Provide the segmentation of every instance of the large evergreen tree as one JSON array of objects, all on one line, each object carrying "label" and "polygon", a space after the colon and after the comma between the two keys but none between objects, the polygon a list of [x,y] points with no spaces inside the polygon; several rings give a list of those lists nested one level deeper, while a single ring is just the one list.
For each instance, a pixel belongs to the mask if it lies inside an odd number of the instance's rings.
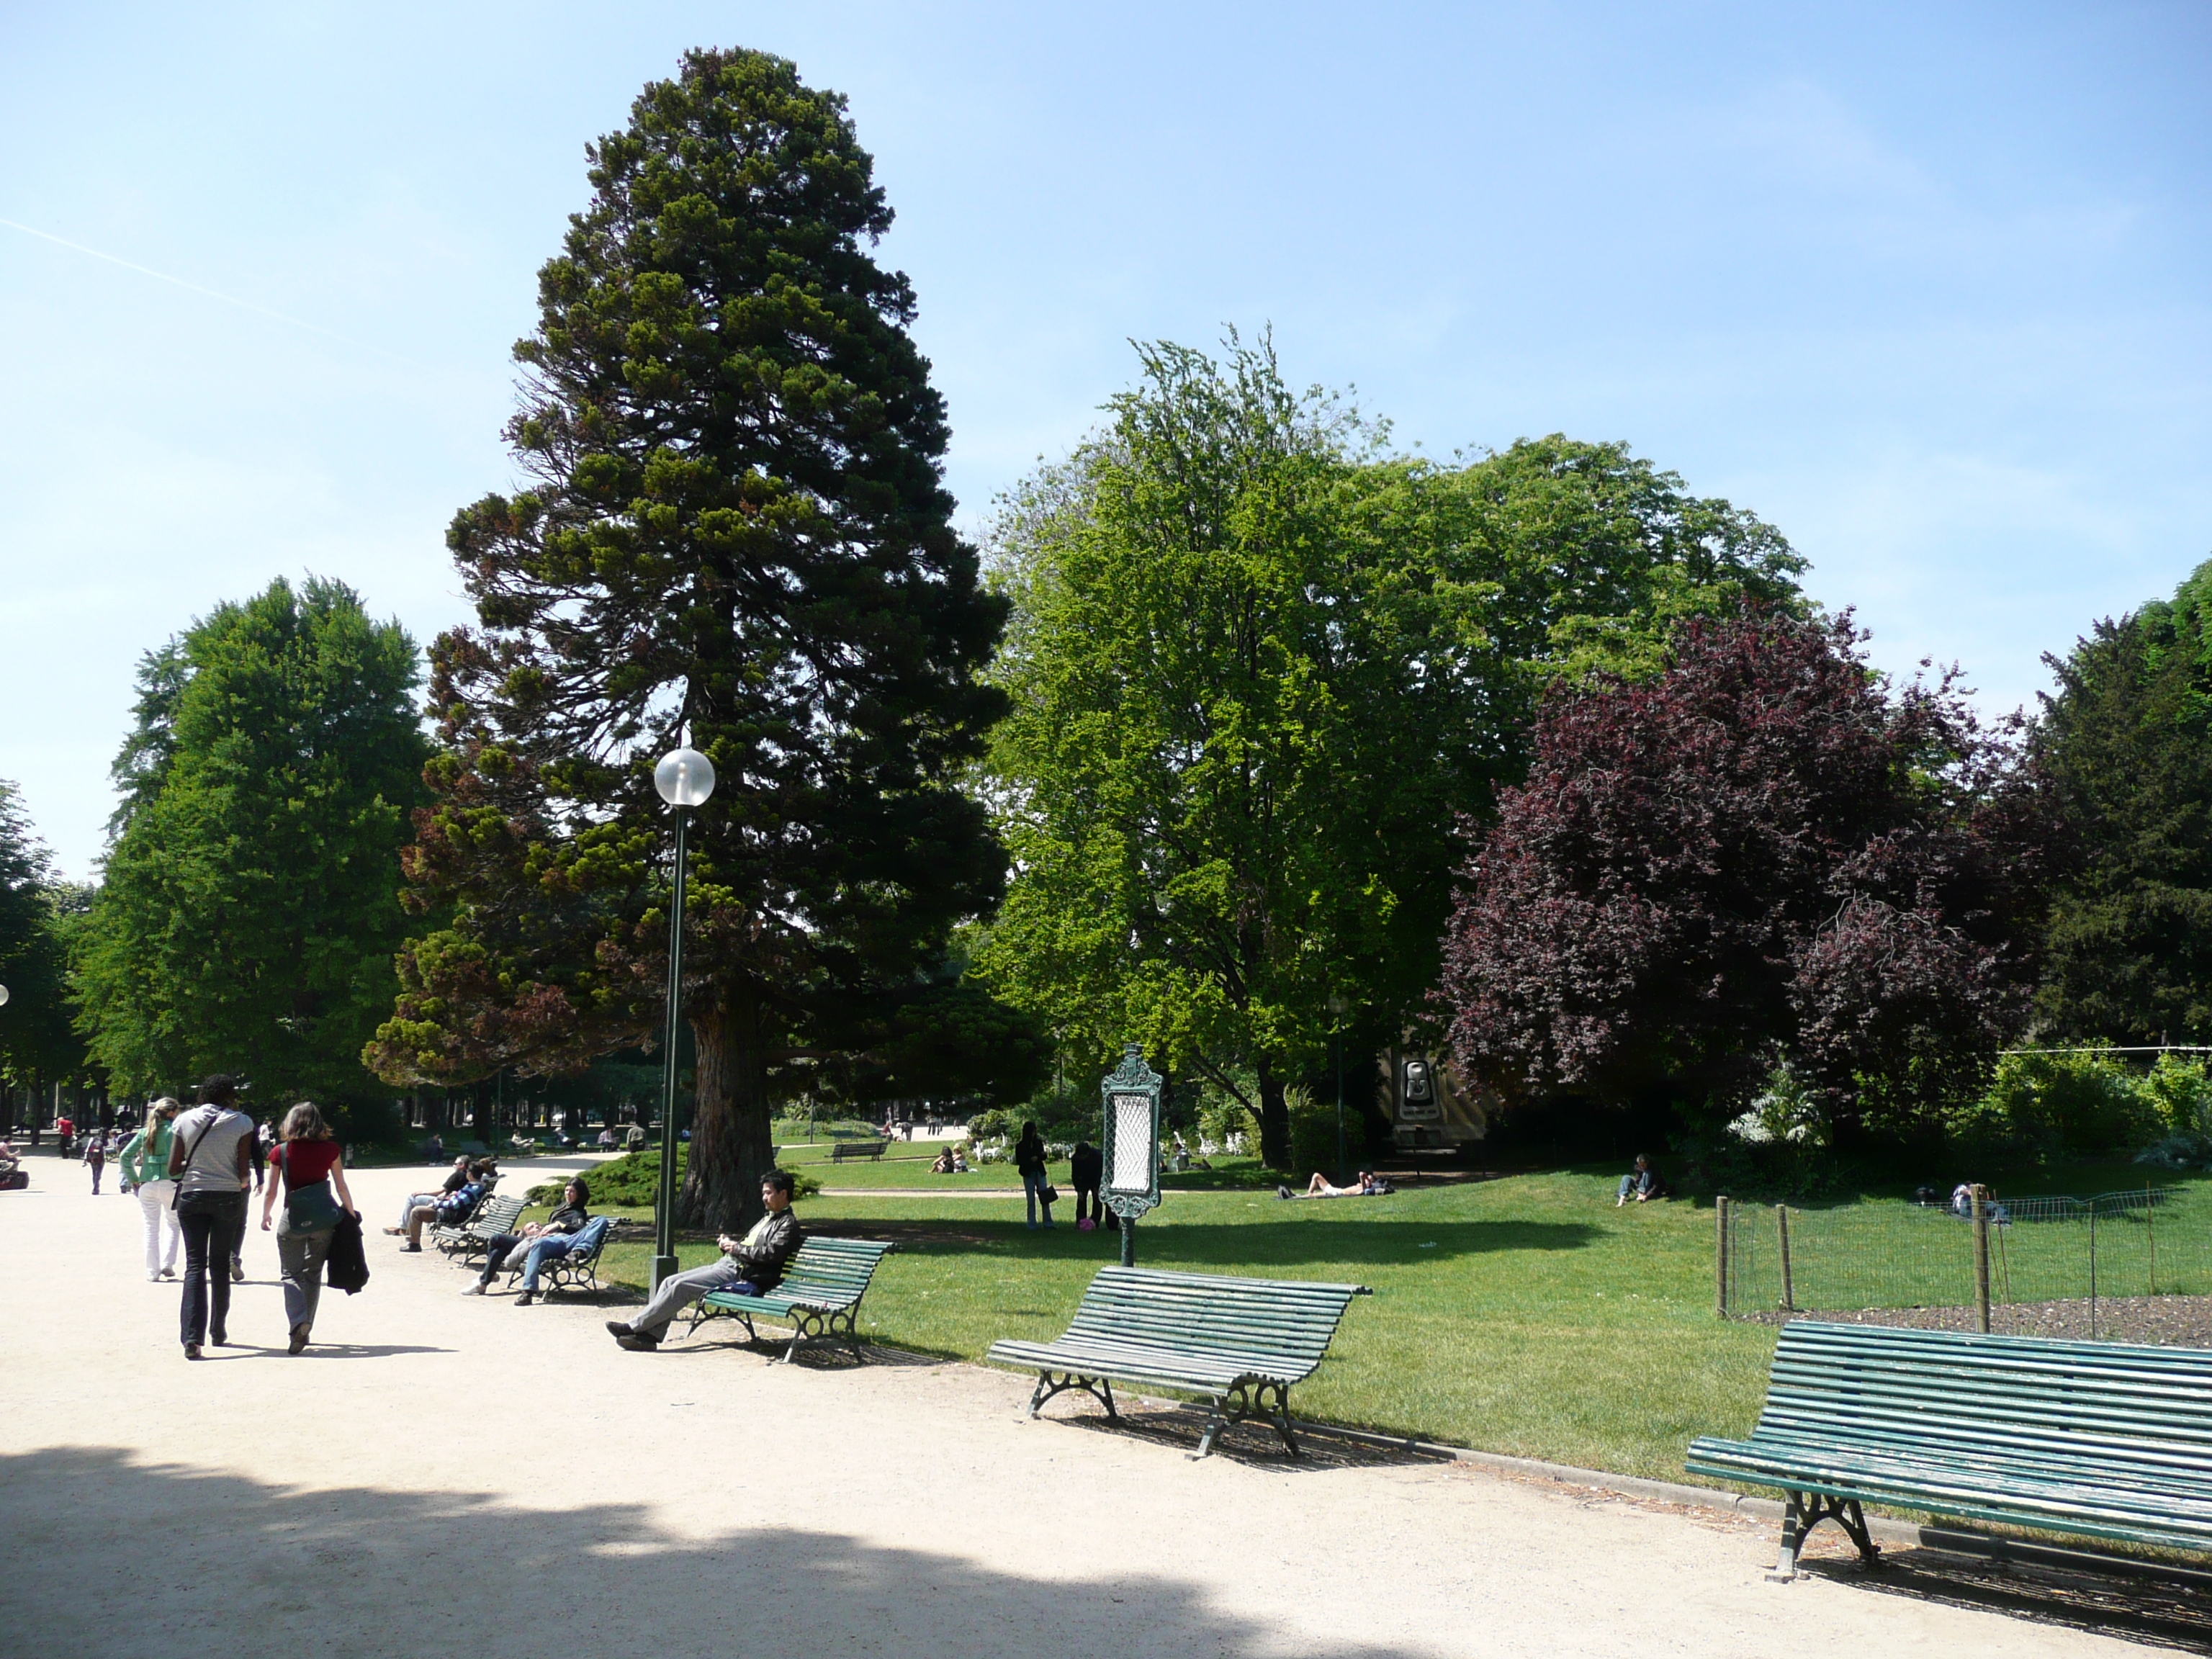
[{"label": "large evergreen tree", "polygon": [[2072,809],[2081,861],[2054,904],[2048,938],[2048,967],[2037,1006],[2039,1024],[2049,1036],[2140,1043],[2212,1042],[2212,562],[2199,567],[2167,602],[2154,602],[2117,622],[2104,620],[2063,659],[2046,659],[2060,683],[2038,721],[2034,746]]},{"label": "large evergreen tree", "polygon": [[137,723],[115,763],[125,800],[101,884],[77,945],[76,982],[91,1049],[125,1089],[173,1089],[213,1070],[240,1073],[266,1104],[306,1096],[337,1106],[383,1093],[359,1063],[360,1050],[392,998],[392,957],[404,934],[398,858],[428,751],[411,695],[420,678],[416,648],[397,623],[374,623],[343,584],[311,578],[300,591],[282,579],[245,604],[222,605],[143,663]]},{"label": "large evergreen tree", "polygon": [[911,1038],[932,1002],[972,1003],[942,971],[951,929],[996,902],[1005,861],[980,810],[954,786],[1004,704],[973,678],[997,639],[1005,606],[979,589],[975,554],[954,532],[939,467],[947,437],[943,406],[910,336],[912,288],[870,257],[892,217],[839,95],[806,87],[784,59],[741,51],[689,53],[677,78],[647,87],[628,126],[589,150],[592,198],[540,276],[538,329],[516,347],[530,389],[507,434],[532,487],[461,511],[448,537],[480,617],[435,646],[433,691],[447,745],[410,864],[416,906],[453,906],[453,922],[411,947],[403,1002],[373,1053],[388,1078],[503,1062],[554,1070],[653,1036],[659,1024],[669,817],[650,781],[654,760],[684,738],[712,757],[721,782],[691,830],[684,1009],[696,1041],[696,1113],[683,1204],[687,1221],[732,1228],[757,1212],[775,1099],[813,1085],[823,1066],[930,1048]]},{"label": "large evergreen tree", "polygon": [[[68,1001],[67,966],[71,931],[86,902],[86,890],[55,879],[46,848],[33,829],[15,784],[0,780],[0,980],[9,997],[0,1011],[0,1084],[8,1088],[40,1089],[52,1082],[81,1082],[88,1073],[88,1058]],[[9,1120],[5,1109],[0,1109],[0,1123]]]},{"label": "large evergreen tree", "polygon": [[1130,1036],[1177,1070],[1199,1070],[1257,1111],[1266,1158],[1280,1168],[1290,1157],[1285,1086],[1326,1054],[1339,995],[1355,1038],[1390,1044],[1429,1017],[1461,814],[1486,814],[1494,787],[1519,775],[1534,701],[1547,680],[1603,665],[1649,672],[1672,617],[1740,596],[1787,597],[1797,561],[1773,530],[1722,501],[1700,501],[1623,448],[1547,438],[1459,466],[1376,458],[1382,435],[1324,394],[1287,388],[1267,343],[1246,347],[1231,337],[1224,359],[1166,343],[1140,349],[1143,383],[1114,400],[1103,432],[1017,492],[996,530],[998,566],[1018,611],[995,673],[1014,703],[993,749],[1003,823],[1019,873],[982,960],[1006,996],[1038,1012],[1083,1057],[1106,1060]]}]

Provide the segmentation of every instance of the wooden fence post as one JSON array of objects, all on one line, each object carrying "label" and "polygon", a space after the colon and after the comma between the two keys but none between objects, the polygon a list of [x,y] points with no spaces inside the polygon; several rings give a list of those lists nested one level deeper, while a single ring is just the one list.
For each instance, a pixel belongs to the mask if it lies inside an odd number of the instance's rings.
[{"label": "wooden fence post", "polygon": [[1728,1316],[1729,1270],[1729,1200],[1724,1194],[1716,1197],[1716,1237],[1717,1240],[1716,1275],[1717,1316],[1724,1319]]},{"label": "wooden fence post", "polygon": [[1780,1274],[1780,1308],[1784,1311],[1795,1311],[1795,1306],[1790,1228],[1786,1205],[1778,1204],[1776,1209]]},{"label": "wooden fence post", "polygon": [[1988,1218],[1985,1188],[1977,1182],[1971,1190],[1977,1322],[1977,1330],[1982,1334],[1990,1333],[1990,1292]]}]

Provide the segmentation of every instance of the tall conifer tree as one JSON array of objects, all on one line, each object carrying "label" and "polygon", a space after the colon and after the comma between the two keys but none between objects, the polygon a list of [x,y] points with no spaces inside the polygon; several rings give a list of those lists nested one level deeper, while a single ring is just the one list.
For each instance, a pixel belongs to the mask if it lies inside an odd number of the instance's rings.
[{"label": "tall conifer tree", "polygon": [[892,218],[839,95],[806,87],[787,60],[736,50],[689,53],[677,78],[647,87],[627,127],[588,151],[593,197],[540,276],[540,325],[516,349],[529,389],[507,434],[531,488],[461,511],[448,536],[480,620],[437,642],[433,687],[447,747],[410,864],[416,906],[454,905],[453,926],[421,939],[401,968],[407,994],[371,1053],[387,1077],[500,1063],[556,1069],[657,1031],[671,821],[650,781],[654,760],[685,738],[714,759],[721,783],[691,828],[684,1011],[696,1040],[696,1109],[683,1210],[688,1222],[728,1228],[757,1213],[774,1100],[806,1084],[791,1070],[910,1034],[914,1006],[951,993],[932,979],[954,924],[996,902],[1005,860],[980,811],[953,786],[1002,704],[973,678],[998,637],[1004,607],[978,587],[976,554],[955,534],[940,472],[945,414],[912,338],[913,289],[869,254]]}]

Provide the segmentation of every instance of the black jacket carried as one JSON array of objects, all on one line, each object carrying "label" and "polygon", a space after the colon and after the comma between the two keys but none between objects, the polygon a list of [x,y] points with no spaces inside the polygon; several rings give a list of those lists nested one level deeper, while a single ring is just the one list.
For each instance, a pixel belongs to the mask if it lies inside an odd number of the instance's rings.
[{"label": "black jacket carried", "polygon": [[354,1295],[365,1287],[370,1276],[365,1252],[361,1218],[356,1213],[342,1212],[335,1228],[325,1265],[325,1281],[329,1286]]}]

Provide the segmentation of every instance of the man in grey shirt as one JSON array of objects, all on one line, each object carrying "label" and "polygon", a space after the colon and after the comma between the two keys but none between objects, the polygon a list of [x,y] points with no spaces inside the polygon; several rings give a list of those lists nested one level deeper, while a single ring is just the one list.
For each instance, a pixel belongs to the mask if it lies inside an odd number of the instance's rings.
[{"label": "man in grey shirt", "polygon": [[200,1359],[204,1340],[225,1345],[232,1283],[229,1261],[243,1232],[246,1213],[246,1191],[253,1173],[254,1123],[235,1107],[235,1079],[220,1073],[207,1079],[198,1091],[199,1104],[176,1121],[168,1166],[169,1176],[179,1183],[175,1205],[186,1252],[179,1334],[187,1359]]}]

